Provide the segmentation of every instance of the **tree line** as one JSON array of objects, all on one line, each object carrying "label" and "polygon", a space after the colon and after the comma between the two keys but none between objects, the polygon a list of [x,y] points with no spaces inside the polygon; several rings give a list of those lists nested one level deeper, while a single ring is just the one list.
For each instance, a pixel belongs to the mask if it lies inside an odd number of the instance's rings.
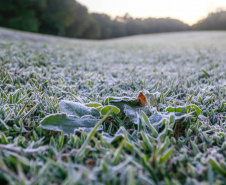
[{"label": "tree line", "polygon": [[[209,24],[204,21],[200,22],[192,27],[176,19],[168,18],[148,18],[144,19],[138,18],[134,18],[127,14],[121,17],[117,17],[113,19],[109,16],[105,14],[89,13],[86,7],[73,0],[4,0],[0,0],[0,26],[15,29],[27,31],[75,38],[96,39],[103,39],[142,34],[178,31],[186,31],[192,29],[205,29],[205,25]],[[215,22],[214,20],[216,16],[210,15],[213,17],[209,20]],[[226,17],[224,12],[222,20]]]},{"label": "tree line", "polygon": [[222,10],[219,10],[219,11],[212,13],[211,13],[205,18],[199,21],[195,24],[192,27],[193,30],[226,30],[226,11]]}]

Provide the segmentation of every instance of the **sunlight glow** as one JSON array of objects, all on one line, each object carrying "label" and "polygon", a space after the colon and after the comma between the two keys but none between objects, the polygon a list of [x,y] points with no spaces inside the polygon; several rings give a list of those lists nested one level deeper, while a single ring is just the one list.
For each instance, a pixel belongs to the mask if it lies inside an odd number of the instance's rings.
[{"label": "sunlight glow", "polygon": [[119,15],[117,16],[122,16],[129,12],[130,16],[143,18],[146,17],[169,17],[178,19],[184,21],[185,23],[192,24],[204,17],[210,12],[214,11],[220,7],[226,7],[226,0],[79,0],[77,1],[86,6],[90,12],[104,13],[109,15],[113,17]]}]

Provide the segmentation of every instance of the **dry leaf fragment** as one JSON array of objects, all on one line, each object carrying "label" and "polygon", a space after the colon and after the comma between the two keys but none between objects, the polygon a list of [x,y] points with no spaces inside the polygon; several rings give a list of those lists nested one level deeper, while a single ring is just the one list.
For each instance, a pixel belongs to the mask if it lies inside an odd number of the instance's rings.
[{"label": "dry leaf fragment", "polygon": [[143,92],[144,91],[141,91],[138,96],[137,98],[137,102],[141,103],[144,107],[145,106],[147,105],[147,99]]},{"label": "dry leaf fragment", "polygon": [[96,162],[92,159],[88,159],[86,162],[86,163],[89,167],[93,167],[95,163]]}]

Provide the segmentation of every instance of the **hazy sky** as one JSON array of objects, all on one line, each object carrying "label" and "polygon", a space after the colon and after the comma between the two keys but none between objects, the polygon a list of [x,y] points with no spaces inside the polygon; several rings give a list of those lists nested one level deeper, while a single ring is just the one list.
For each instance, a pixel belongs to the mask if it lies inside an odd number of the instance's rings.
[{"label": "hazy sky", "polygon": [[226,7],[226,0],[76,0],[88,8],[89,12],[94,12],[105,13],[113,17],[117,15],[121,16],[127,13],[134,17],[170,17],[179,19],[187,23],[191,24],[204,17],[210,12],[215,10],[217,8],[222,7]]}]

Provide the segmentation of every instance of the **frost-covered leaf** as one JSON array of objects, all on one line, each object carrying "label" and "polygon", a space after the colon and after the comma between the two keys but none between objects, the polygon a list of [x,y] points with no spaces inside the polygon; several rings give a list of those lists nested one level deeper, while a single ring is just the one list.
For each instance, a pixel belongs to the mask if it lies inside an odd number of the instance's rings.
[{"label": "frost-covered leaf", "polygon": [[106,105],[111,104],[109,105],[113,105],[117,107],[122,111],[124,107],[125,104],[132,106],[138,105],[139,104],[136,99],[137,98],[123,97],[109,97],[105,99],[104,104]]},{"label": "frost-covered leaf", "polygon": [[159,128],[163,126],[163,120],[166,119],[170,121],[171,123],[172,121],[172,116],[174,121],[176,120],[179,120],[190,117],[192,116],[190,114],[186,114],[177,112],[173,112],[168,114],[164,114],[159,112],[156,112],[156,113],[150,116],[149,119],[150,123],[156,127],[158,127]]},{"label": "frost-covered leaf", "polygon": [[126,103],[124,106],[124,112],[126,116],[127,117],[131,120],[130,121],[137,125],[139,124],[139,115],[137,111],[128,105]]},{"label": "frost-covered leaf", "polygon": [[130,102],[136,104],[137,103],[136,98],[126,97],[109,97],[105,99],[104,104],[106,104],[114,102]]},{"label": "frost-covered leaf", "polygon": [[157,126],[158,128],[162,127],[162,123],[163,119],[167,119],[170,117],[167,115],[162,114],[158,112],[154,114],[149,117],[150,124],[154,125],[152,126]]},{"label": "frost-covered leaf", "polygon": [[82,104],[81,103],[68,101],[62,100],[60,103],[60,111],[66,113],[66,114],[80,117],[86,115],[90,115],[96,117],[100,117],[100,114],[98,110],[92,107],[88,107]]},{"label": "frost-covered leaf", "polygon": [[157,137],[158,137],[158,133],[154,127],[150,124],[150,121],[145,113],[142,111],[142,116],[145,123],[151,130],[154,136]]},{"label": "frost-covered leaf", "polygon": [[149,116],[150,116],[151,113],[148,107],[147,106],[143,107],[139,107],[139,106],[132,107],[126,104],[124,106],[123,112],[125,113],[126,117],[128,117],[132,123],[133,122],[135,124],[139,124],[139,113],[142,111]]},{"label": "frost-covered leaf", "polygon": [[150,105],[152,106],[156,106],[157,103],[154,95],[153,94],[149,94],[148,96]]},{"label": "frost-covered leaf", "polygon": [[94,127],[99,120],[100,119],[98,119],[91,117],[86,117],[78,118],[64,114],[54,114],[47,116],[41,121],[41,125],[44,129],[48,130],[57,131],[62,131],[67,135],[73,134],[75,131],[76,130],[80,130],[89,131],[90,129],[90,128]]}]

